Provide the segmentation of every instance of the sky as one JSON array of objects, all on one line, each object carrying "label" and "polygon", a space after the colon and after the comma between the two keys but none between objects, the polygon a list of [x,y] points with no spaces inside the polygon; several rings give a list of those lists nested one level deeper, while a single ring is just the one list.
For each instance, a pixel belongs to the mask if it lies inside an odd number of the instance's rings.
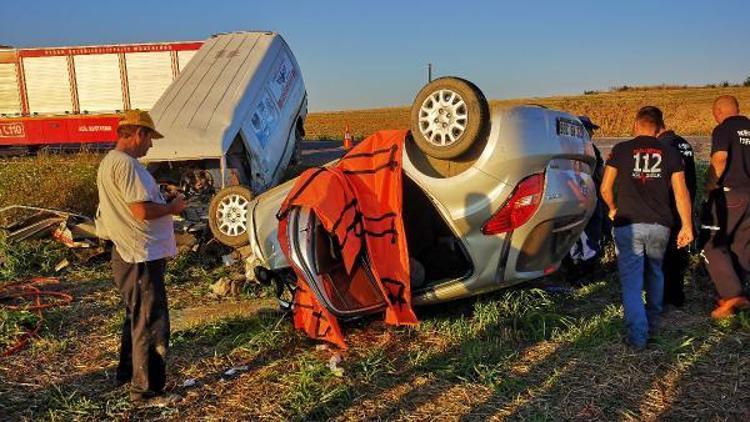
[{"label": "sky", "polygon": [[1,8],[0,43],[20,47],[31,47],[205,39],[213,33],[241,30],[271,30],[282,34],[296,56],[304,76],[311,111],[354,109],[408,105],[427,79],[427,63],[433,63],[433,76],[457,75],[472,80],[492,99],[578,94],[586,90],[603,90],[620,85],[695,84],[744,81],[750,73],[750,0],[695,1],[652,0],[606,1],[423,1],[419,0],[339,1],[228,1],[216,0],[150,1],[2,0]]}]

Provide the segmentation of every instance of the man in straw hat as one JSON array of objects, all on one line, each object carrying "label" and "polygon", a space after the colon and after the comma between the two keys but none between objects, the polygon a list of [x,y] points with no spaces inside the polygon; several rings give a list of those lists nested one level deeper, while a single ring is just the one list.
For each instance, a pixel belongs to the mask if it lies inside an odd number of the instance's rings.
[{"label": "man in straw hat", "polygon": [[97,182],[100,203],[96,216],[97,234],[113,243],[111,262],[114,280],[122,296],[126,309],[120,348],[120,359],[116,374],[117,383],[131,383],[130,397],[133,402],[145,401],[162,395],[166,379],[166,355],[169,341],[170,325],[164,279],[166,263],[165,259],[176,254],[172,215],[179,215],[184,208],[184,199],[180,196],[168,203],[164,199],[154,178],[137,159],[144,156],[152,144],[152,139],[162,138],[148,113],[140,110],[132,110],[125,113],[118,125],[116,147],[105,156],[98,169]]}]

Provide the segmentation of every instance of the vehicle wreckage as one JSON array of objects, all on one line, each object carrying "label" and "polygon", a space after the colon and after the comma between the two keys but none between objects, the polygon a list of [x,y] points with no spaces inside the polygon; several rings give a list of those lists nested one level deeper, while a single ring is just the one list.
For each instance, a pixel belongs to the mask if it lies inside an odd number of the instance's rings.
[{"label": "vehicle wreckage", "polygon": [[206,41],[186,67],[156,102],[150,113],[164,138],[154,143],[142,161],[160,184],[166,196],[182,193],[187,197],[186,211],[175,228],[185,242],[203,241],[208,227],[213,238],[230,247],[238,248],[248,244],[246,206],[253,197],[278,184],[290,163],[298,161],[300,144],[304,134],[304,120],[307,114],[307,95],[301,71],[290,48],[279,34],[272,32],[234,32],[214,36]]},{"label": "vehicle wreckage", "polygon": [[411,131],[387,131],[375,133],[330,166],[308,169],[303,175],[254,198],[248,205],[251,255],[249,263],[257,280],[276,284],[281,304],[292,309],[295,326],[312,336],[346,348],[338,320],[384,311],[386,323],[398,325],[417,323],[410,306],[444,302],[503,288],[554,272],[582,231],[595,208],[596,196],[592,174],[595,158],[590,137],[576,116],[534,105],[490,110],[481,90],[466,80],[449,77],[432,81],[418,93],[411,110]]}]

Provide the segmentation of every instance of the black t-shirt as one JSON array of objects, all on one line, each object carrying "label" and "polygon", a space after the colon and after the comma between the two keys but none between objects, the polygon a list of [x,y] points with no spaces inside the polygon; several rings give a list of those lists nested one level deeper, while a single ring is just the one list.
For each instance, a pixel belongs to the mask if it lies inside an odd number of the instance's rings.
[{"label": "black t-shirt", "polygon": [[[683,160],[686,184],[690,195],[690,201],[692,205],[695,200],[697,192],[697,181],[694,155],[694,151],[689,142],[671,130],[665,132],[658,136],[659,141],[671,146],[679,152]],[[674,196],[674,192],[670,190],[670,206],[673,216],[675,224],[680,222],[679,214]]]},{"label": "black t-shirt", "polygon": [[719,185],[737,190],[750,190],[750,119],[744,116],[734,116],[726,119],[714,129],[712,136],[712,154],[718,151],[724,151],[728,154],[726,170],[719,181]]},{"label": "black t-shirt", "polygon": [[684,171],[684,166],[681,156],[672,146],[659,142],[655,137],[639,136],[634,139],[615,145],[606,164],[617,169],[617,176],[615,182],[617,212],[614,223],[615,227],[639,223],[659,224],[668,227],[672,227],[674,220],[670,207],[671,177],[673,173]]}]

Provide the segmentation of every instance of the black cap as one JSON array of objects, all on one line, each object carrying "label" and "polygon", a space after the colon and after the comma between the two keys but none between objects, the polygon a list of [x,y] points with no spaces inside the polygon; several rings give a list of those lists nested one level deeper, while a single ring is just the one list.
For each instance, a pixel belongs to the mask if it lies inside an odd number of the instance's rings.
[{"label": "black cap", "polygon": [[592,121],[588,116],[584,115],[583,115],[578,117],[578,118],[587,130],[596,130],[600,128],[600,126],[599,126],[592,122]]}]

